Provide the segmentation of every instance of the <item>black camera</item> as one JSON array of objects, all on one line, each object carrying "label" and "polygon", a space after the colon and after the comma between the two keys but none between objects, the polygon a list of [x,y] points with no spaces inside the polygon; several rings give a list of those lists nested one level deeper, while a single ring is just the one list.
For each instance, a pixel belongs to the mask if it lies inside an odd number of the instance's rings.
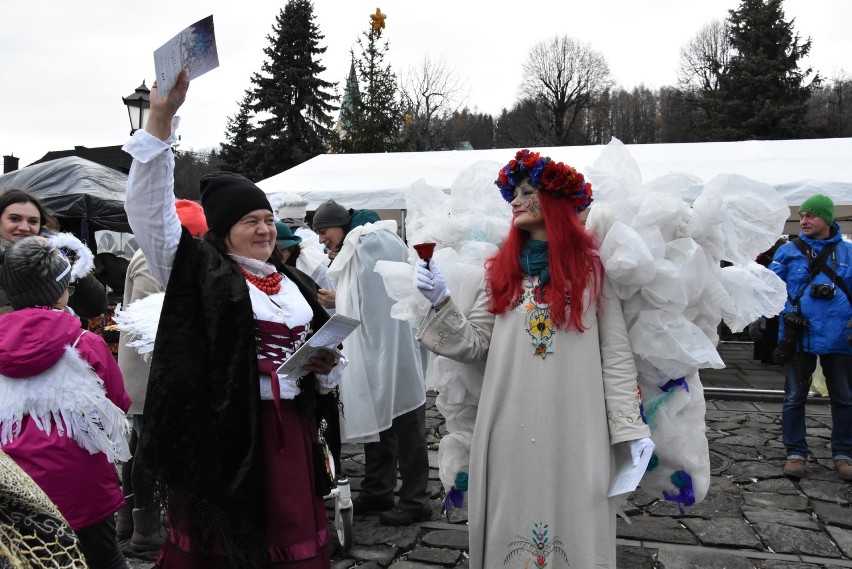
[{"label": "black camera", "polygon": [[773,360],[779,364],[783,364],[788,361],[796,350],[796,345],[803,336],[805,330],[808,326],[808,321],[800,312],[790,312],[783,315],[784,325],[784,333],[773,353]]},{"label": "black camera", "polygon": [[812,284],[810,288],[810,296],[817,299],[821,299],[828,300],[834,297],[835,293],[835,288],[829,284],[823,283],[821,284]]}]

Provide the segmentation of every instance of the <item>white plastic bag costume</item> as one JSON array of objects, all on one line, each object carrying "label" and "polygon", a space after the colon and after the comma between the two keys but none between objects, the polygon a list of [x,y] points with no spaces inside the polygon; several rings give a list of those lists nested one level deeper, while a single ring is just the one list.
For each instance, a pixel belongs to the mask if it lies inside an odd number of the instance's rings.
[{"label": "white plastic bag costume", "polygon": [[[641,484],[643,491],[673,501],[681,508],[702,501],[710,484],[709,455],[704,423],[705,407],[699,369],[725,367],[716,349],[719,322],[723,319],[732,331],[739,331],[758,317],[776,315],[784,305],[786,294],[784,283],[768,270],[753,261],[759,253],[770,248],[782,230],[789,211],[786,201],[771,187],[741,176],[720,175],[701,187],[699,179],[683,173],[673,174],[642,186],[636,163],[619,141],[613,140],[585,175],[596,184],[596,200],[585,223],[602,237],[601,258],[622,304],[642,388],[644,413],[657,449]],[[680,196],[700,191],[691,209]],[[721,260],[733,264],[721,269]]]},{"label": "white plastic bag costume", "polygon": [[[581,168],[595,187],[595,199],[585,224],[601,237],[601,257],[615,293],[621,300],[643,394],[643,406],[657,450],[641,485],[644,491],[677,503],[681,508],[702,501],[710,485],[709,456],[704,423],[705,405],[698,370],[725,366],[717,352],[718,326],[723,317],[730,330],[739,331],[758,316],[778,314],[785,302],[785,286],[776,276],[751,260],[772,245],[780,234],[789,211],[784,199],[771,187],[741,176],[721,175],[706,184],[689,173],[675,173],[643,185],[639,168],[620,141],[614,139],[591,168]],[[429,241],[438,243],[434,256],[462,313],[465,308],[462,293],[476,289],[482,277],[482,264],[507,233],[510,212],[492,183],[501,164],[480,162],[463,172],[453,185],[450,196],[419,181],[409,191],[407,228],[410,244]],[[427,386],[439,391],[437,405],[447,420],[448,433],[442,441],[439,454],[441,479],[446,490],[451,491],[459,473],[467,474],[472,429],[481,385],[481,368],[451,362],[434,357],[427,371]],[[413,269],[382,264],[376,268],[383,273],[390,294],[397,299],[393,314],[418,326],[429,310],[428,303],[413,287]],[[697,195],[692,208],[681,196]],[[731,267],[720,268],[721,260],[732,263]]]},{"label": "white plastic bag costume", "polygon": [[[509,231],[510,213],[498,192],[494,190],[493,180],[500,164],[489,161],[481,161],[462,172],[452,186],[450,195],[421,181],[414,184],[407,198],[407,234],[410,245],[423,242],[437,242],[434,259],[443,272],[455,303],[463,311],[469,311],[473,306],[484,277],[484,261],[497,252],[497,244]],[[439,476],[448,495],[457,484],[466,482],[470,457],[470,448],[485,368],[484,362],[465,364],[430,352],[429,363],[426,373],[426,386],[438,392],[436,406],[446,420],[448,434],[442,438],[439,448]],[[410,264],[378,263],[375,269],[383,275],[389,295],[398,301],[391,314],[396,318],[407,320],[415,327],[428,315],[429,302],[413,287],[415,252],[410,250]]]},{"label": "white plastic bag costume", "polygon": [[342,436],[345,442],[367,442],[378,439],[378,433],[389,428],[394,418],[419,407],[425,403],[425,390],[420,347],[414,339],[414,331],[407,323],[390,318],[392,302],[385,291],[381,278],[374,270],[378,260],[404,260],[405,248],[396,233],[396,221],[381,221],[356,227],[349,231],[344,240],[343,246],[328,271],[329,278],[336,283],[336,312],[362,321],[360,327],[345,340],[343,350],[350,363],[342,372],[340,384],[340,398],[343,405],[341,420]]}]

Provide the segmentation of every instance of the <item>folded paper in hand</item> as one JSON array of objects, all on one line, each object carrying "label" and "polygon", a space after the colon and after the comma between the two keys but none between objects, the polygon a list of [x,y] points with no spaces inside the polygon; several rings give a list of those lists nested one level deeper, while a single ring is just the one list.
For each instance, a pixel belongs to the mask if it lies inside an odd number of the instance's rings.
[{"label": "folded paper in hand", "polygon": [[340,314],[335,314],[280,366],[277,371],[279,377],[291,376],[300,377],[308,373],[303,367],[309,363],[309,359],[317,355],[322,351],[330,351],[341,355],[336,347],[360,325],[360,320],[347,317]]},{"label": "folded paper in hand", "polygon": [[178,75],[182,69],[186,69],[190,81],[219,66],[218,55],[214,31],[213,16],[211,15],[186,28],[154,52],[155,68],[159,98],[164,99],[177,82]]},{"label": "folded paper in hand", "polygon": [[615,452],[615,456],[616,468],[611,480],[608,497],[612,497],[631,492],[636,489],[646,471],[651,458],[653,454],[653,449],[647,449],[641,454],[639,464],[635,466],[632,463],[632,458],[627,444],[620,444],[614,446]]}]

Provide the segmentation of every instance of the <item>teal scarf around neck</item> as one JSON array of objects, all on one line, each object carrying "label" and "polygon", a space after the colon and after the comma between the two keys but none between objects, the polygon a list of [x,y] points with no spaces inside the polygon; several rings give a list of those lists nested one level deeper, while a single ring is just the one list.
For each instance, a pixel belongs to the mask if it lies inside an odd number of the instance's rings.
[{"label": "teal scarf around neck", "polygon": [[529,239],[525,244],[520,254],[519,259],[521,267],[525,274],[532,276],[538,275],[540,279],[540,285],[542,286],[548,283],[550,279],[548,267],[548,242],[539,240]]}]

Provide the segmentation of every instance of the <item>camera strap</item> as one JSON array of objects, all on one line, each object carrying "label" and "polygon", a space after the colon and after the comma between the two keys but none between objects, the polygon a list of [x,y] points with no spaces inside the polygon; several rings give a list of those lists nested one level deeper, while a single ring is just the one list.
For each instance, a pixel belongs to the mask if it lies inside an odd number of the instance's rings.
[{"label": "camera strap", "polygon": [[823,272],[832,282],[839,289],[846,295],[848,301],[852,306],[852,295],[841,278],[840,280],[833,269],[825,264],[826,260],[830,255],[834,258],[836,243],[832,243],[823,248],[819,254],[815,256],[811,247],[798,237],[792,240],[795,245],[805,256],[808,261],[809,269],[809,281],[797,295],[795,299],[791,299],[791,304],[796,305],[800,299],[807,287],[819,272]]}]

